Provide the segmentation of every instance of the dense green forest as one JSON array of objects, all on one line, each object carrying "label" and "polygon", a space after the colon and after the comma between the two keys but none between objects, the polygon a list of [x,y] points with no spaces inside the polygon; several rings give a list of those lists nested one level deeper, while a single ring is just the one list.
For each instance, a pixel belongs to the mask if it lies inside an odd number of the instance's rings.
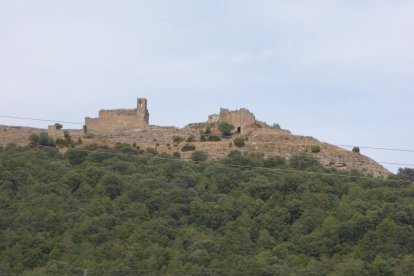
[{"label": "dense green forest", "polygon": [[414,275],[414,183],[414,170],[403,169],[389,180],[365,178],[357,172],[349,172],[349,177],[334,176],[345,172],[321,167],[317,160],[307,155],[297,155],[288,160],[278,157],[266,158],[253,154],[247,155],[234,151],[225,159],[218,162],[184,162],[173,156],[158,154],[153,150],[142,152],[131,146],[120,144],[114,149],[69,150],[64,156],[52,148],[20,147],[9,145],[0,150],[0,275],[83,275],[86,268],[89,275],[340,275]]}]

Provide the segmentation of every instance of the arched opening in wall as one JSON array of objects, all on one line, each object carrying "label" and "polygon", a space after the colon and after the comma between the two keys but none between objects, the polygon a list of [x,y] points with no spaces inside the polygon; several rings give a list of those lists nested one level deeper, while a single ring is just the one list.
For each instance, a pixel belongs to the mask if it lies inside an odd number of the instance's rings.
[{"label": "arched opening in wall", "polygon": [[241,133],[241,127],[237,127],[237,133]]}]

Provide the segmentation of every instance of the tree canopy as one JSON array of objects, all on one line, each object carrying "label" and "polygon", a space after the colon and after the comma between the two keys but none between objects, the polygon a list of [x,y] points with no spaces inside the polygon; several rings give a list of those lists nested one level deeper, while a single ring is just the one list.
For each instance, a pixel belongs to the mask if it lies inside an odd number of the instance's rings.
[{"label": "tree canopy", "polygon": [[[338,172],[333,169],[323,169],[312,156],[295,156],[288,162],[281,157],[264,158],[253,154],[245,154],[235,151],[222,161],[197,163],[185,162],[168,155],[157,156],[155,152],[139,152],[124,144],[112,149],[97,148],[92,151],[71,150],[65,156],[50,148],[6,146],[0,150],[0,274],[59,275],[79,275],[87,268],[90,275],[172,274],[183,275],[410,275],[414,269],[414,184],[409,182],[395,182],[378,179],[359,178],[356,172],[348,177],[335,176]],[[392,179],[413,180],[413,169],[403,169]],[[325,174],[310,174],[310,170]]]}]

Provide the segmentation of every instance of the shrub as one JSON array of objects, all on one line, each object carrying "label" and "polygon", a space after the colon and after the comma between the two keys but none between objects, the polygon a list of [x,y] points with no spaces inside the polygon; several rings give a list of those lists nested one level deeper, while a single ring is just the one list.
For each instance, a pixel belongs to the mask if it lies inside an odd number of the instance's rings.
[{"label": "shrub", "polygon": [[31,134],[29,140],[30,138],[30,144],[33,145],[39,145],[39,135],[35,134]]},{"label": "shrub", "polygon": [[245,138],[241,136],[237,137],[234,140],[234,145],[238,147],[243,147],[245,144]]},{"label": "shrub", "polygon": [[174,152],[173,155],[175,158],[180,159],[181,158],[181,154],[178,152]]},{"label": "shrub", "polygon": [[178,136],[174,136],[173,138],[173,142],[176,144],[179,144],[185,140],[183,137]]},{"label": "shrub", "polygon": [[272,124],[271,128],[274,129],[279,129],[280,131],[281,127],[280,124],[276,123],[275,123],[273,124]]},{"label": "shrub", "polygon": [[314,153],[318,153],[322,150],[321,149],[319,145],[315,145],[311,146],[311,152]]},{"label": "shrub", "polygon": [[268,158],[264,161],[264,166],[268,168],[277,167],[282,166],[286,164],[286,160],[282,157],[278,156],[272,156]]},{"label": "shrub", "polygon": [[219,136],[213,135],[209,135],[208,137],[208,141],[221,141],[221,138]]},{"label": "shrub", "polygon": [[158,151],[154,148],[150,148],[148,147],[145,152],[150,155],[154,155],[152,156],[158,155]]},{"label": "shrub", "polygon": [[59,123],[55,123],[54,125],[55,129],[59,130],[63,128],[63,125]]},{"label": "shrub", "polygon": [[47,132],[43,132],[39,134],[41,135],[33,134],[30,137],[30,144],[35,146],[37,145],[44,146],[55,147],[56,146],[55,141],[51,138],[49,137]]},{"label": "shrub", "polygon": [[84,162],[86,159],[88,155],[88,153],[86,150],[78,149],[69,149],[66,154],[66,156],[68,160],[71,165],[78,165]]},{"label": "shrub", "polygon": [[56,138],[55,144],[59,147],[63,147],[67,144],[66,143],[63,139],[59,138]]},{"label": "shrub", "polygon": [[117,152],[125,154],[136,155],[138,152],[136,148],[129,144],[125,143],[119,143],[115,145],[114,150]]},{"label": "shrub", "polygon": [[207,139],[206,140],[206,135],[205,134],[201,134],[200,136],[200,140],[201,142],[205,142]]},{"label": "shrub", "polygon": [[69,132],[70,131],[65,131],[63,132],[65,140],[71,140],[71,136]]},{"label": "shrub", "polygon": [[181,148],[181,150],[182,152],[193,151],[197,148],[193,145],[187,145],[189,144],[185,145]]},{"label": "shrub", "polygon": [[195,136],[194,135],[190,135],[187,139],[186,142],[190,143],[195,141]]},{"label": "shrub", "polygon": [[218,127],[220,131],[221,131],[224,136],[230,136],[232,135],[232,131],[234,128],[234,126],[233,125],[226,122],[221,122]]},{"label": "shrub", "polygon": [[86,139],[90,139],[95,137],[95,135],[93,134],[88,133],[84,135],[83,138]]},{"label": "shrub", "polygon": [[289,161],[289,165],[294,168],[297,169],[301,170],[306,169],[311,169],[320,168],[321,166],[319,160],[312,156],[305,153],[303,153],[292,156]]},{"label": "shrub", "polygon": [[197,162],[203,162],[207,161],[208,157],[208,156],[207,152],[199,150],[195,151],[194,151],[191,156],[192,161]]},{"label": "shrub", "polygon": [[355,147],[351,150],[355,153],[359,153],[358,154],[360,153],[360,148],[359,147]]}]

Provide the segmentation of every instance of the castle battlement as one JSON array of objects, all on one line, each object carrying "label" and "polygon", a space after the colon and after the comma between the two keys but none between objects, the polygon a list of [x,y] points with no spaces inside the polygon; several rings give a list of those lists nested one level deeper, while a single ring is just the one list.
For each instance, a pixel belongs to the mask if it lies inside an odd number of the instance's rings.
[{"label": "castle battlement", "polygon": [[93,118],[85,117],[85,128],[88,133],[95,134],[106,133],[116,131],[120,131],[130,129],[141,129],[149,127],[149,114],[147,106],[147,99],[143,98],[137,98],[137,108],[133,109],[122,109],[104,110],[100,110],[98,118]]}]

